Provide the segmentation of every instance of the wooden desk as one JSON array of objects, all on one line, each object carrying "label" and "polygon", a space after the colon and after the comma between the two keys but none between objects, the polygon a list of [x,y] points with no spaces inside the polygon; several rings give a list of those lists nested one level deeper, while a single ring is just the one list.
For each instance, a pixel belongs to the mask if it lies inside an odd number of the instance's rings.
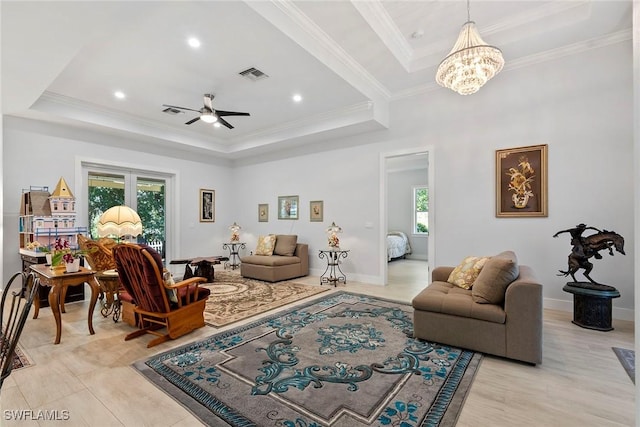
[{"label": "wooden desk", "polygon": [[[86,282],[91,288],[91,297],[88,312],[88,327],[91,335],[95,334],[92,322],[93,313],[96,303],[99,291],[99,285],[94,277],[95,272],[80,266],[80,271],[73,273],[67,273],[63,270],[53,270],[45,265],[42,264],[30,266],[31,270],[35,272],[39,277],[41,286],[47,286],[51,287],[48,298],[49,304],[52,310],[56,325],[56,336],[54,344],[59,344],[61,337],[61,312],[65,313],[64,303],[67,287],[72,286],[82,285]],[[38,317],[40,307],[39,300],[34,299],[34,319]]]}]

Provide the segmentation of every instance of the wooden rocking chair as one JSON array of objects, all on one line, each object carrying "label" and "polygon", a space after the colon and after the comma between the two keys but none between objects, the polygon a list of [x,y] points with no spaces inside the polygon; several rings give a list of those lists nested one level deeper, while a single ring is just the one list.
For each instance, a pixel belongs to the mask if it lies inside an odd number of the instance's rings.
[{"label": "wooden rocking chair", "polygon": [[[210,293],[209,289],[199,287],[199,283],[207,282],[205,278],[195,277],[170,285],[165,285],[163,278],[163,266],[161,256],[152,248],[144,244],[121,244],[114,247],[113,252],[121,283],[127,292],[132,296],[139,329],[127,335],[124,340],[129,340],[148,333],[158,336],[147,344],[148,348],[166,341],[177,338],[205,325],[204,320],[204,311],[206,302]],[[166,331],[158,331],[166,327]],[[176,296],[170,299],[170,295]]]}]

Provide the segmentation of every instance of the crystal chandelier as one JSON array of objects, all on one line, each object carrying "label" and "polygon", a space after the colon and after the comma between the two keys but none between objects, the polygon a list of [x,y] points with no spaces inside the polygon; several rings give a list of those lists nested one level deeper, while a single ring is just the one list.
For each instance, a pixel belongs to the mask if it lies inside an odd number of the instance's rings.
[{"label": "crystal chandelier", "polygon": [[474,21],[470,21],[469,0],[467,0],[467,21],[464,25],[454,46],[447,57],[439,64],[435,79],[439,85],[446,87],[462,95],[468,95],[476,92],[489,80],[501,71],[504,65],[504,60],[500,49],[486,44],[481,38]]}]

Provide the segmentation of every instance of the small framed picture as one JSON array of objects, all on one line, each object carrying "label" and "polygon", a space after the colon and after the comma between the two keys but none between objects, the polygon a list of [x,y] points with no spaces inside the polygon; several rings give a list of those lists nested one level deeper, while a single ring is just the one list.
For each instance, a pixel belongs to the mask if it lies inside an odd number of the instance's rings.
[{"label": "small framed picture", "polygon": [[278,199],[278,219],[291,220],[298,220],[299,196],[279,196]]},{"label": "small framed picture", "polygon": [[496,217],[548,217],[547,196],[547,145],[538,145],[515,148],[496,150]]},{"label": "small framed picture", "polygon": [[310,221],[313,222],[322,222],[323,220],[323,201],[311,201],[310,204]]},{"label": "small framed picture", "polygon": [[200,189],[200,222],[215,222],[215,190],[204,189]]},{"label": "small framed picture", "polygon": [[261,222],[268,222],[269,211],[269,207],[268,204],[259,204],[258,207],[258,221]]}]

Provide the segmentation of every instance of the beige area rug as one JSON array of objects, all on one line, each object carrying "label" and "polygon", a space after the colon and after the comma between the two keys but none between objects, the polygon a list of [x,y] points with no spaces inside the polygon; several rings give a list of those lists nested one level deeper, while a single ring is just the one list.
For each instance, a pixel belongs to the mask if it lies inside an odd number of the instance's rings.
[{"label": "beige area rug", "polygon": [[216,270],[214,283],[204,284],[211,290],[211,294],[207,302],[205,312],[205,322],[214,327],[221,327],[268,311],[311,296],[327,291],[331,287],[326,287],[307,285],[290,281],[271,283],[241,277],[238,271]]}]

